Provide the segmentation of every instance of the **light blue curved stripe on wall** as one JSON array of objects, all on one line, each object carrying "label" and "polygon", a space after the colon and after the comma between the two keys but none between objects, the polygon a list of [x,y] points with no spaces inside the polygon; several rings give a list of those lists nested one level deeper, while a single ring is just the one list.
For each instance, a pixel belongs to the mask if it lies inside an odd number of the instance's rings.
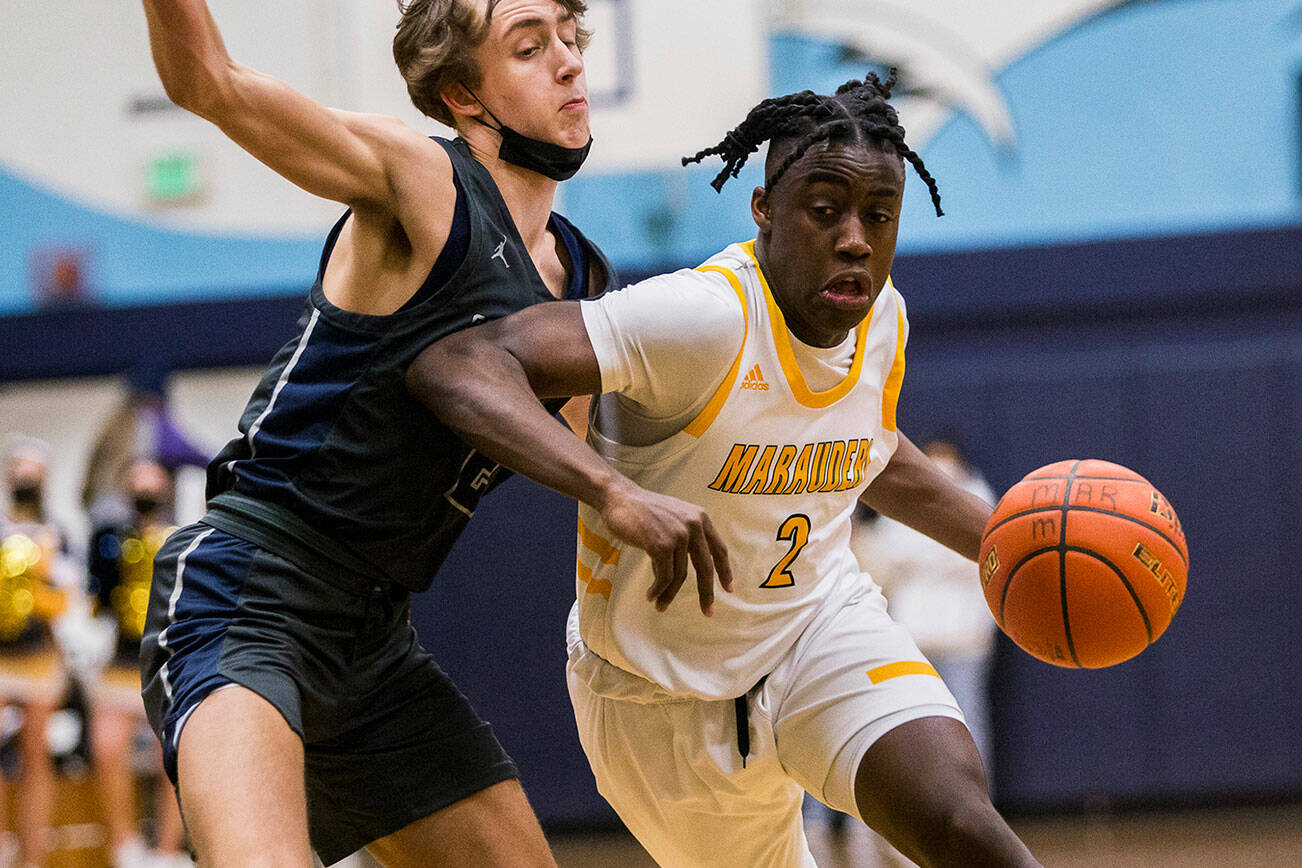
[{"label": "light blue curved stripe on wall", "polygon": [[307,290],[313,278],[322,242],[322,238],[261,240],[194,234],[161,229],[87,208],[0,171],[0,202],[4,206],[0,224],[0,313],[31,309],[33,301],[30,293],[29,258],[33,249],[56,247],[84,248],[89,254],[88,283],[98,301],[107,304],[139,304],[203,298],[268,295]]},{"label": "light blue curved stripe on wall", "polygon": [[[911,220],[903,249],[944,249],[1283,225],[1301,222],[1299,139],[1302,59],[1302,4],[1295,0],[1169,0],[1124,6],[1059,38],[1012,65],[997,79],[1010,103],[1020,142],[1015,158],[1001,160],[967,117],[957,117],[934,138],[923,153],[929,168],[942,180],[947,215],[944,220]],[[913,214],[925,213],[926,199],[916,183],[907,203]]]},{"label": "light blue curved stripe on wall", "polygon": [[[1302,221],[1302,160],[1298,153],[1302,58],[1302,4],[1295,0],[1155,0],[1122,6],[1057,37],[1004,70],[997,79],[1010,104],[1020,142],[1015,156],[1000,155],[966,116],[957,114],[921,152],[928,166],[940,180],[947,217],[933,218],[924,185],[911,174],[899,249],[906,252],[1065,242],[1295,224]],[[570,183],[569,212],[618,262],[653,267],[658,261],[698,261],[726,243],[755,233],[746,208],[750,189],[761,176],[750,166],[717,198],[707,184],[713,173],[693,170],[674,180],[679,171],[583,178]],[[809,88],[824,92],[864,73],[863,64],[842,62],[839,47],[788,34],[773,37],[773,94]],[[742,118],[720,118],[719,137]],[[647,224],[660,225],[660,236],[649,235]],[[665,232],[665,214],[678,216]]]},{"label": "light blue curved stripe on wall", "polygon": [[[932,218],[923,185],[911,176],[900,248],[904,252],[1088,240],[1302,223],[1302,118],[1302,3],[1297,0],[1152,0],[1122,6],[1052,40],[1000,73],[997,80],[1011,107],[1019,139],[1015,155],[998,155],[968,118],[957,114],[921,152],[942,186],[947,217]],[[134,303],[300,291],[311,281],[322,239],[253,240],[170,231],[91,210],[0,171],[0,312],[28,309],[28,258],[33,247],[90,243],[92,285],[105,303]],[[708,183],[720,167],[716,157],[700,167],[602,175],[582,174],[565,185],[564,210],[626,270],[700,261],[728,242],[753,237],[749,190],[762,180],[757,160],[717,196]],[[842,62],[839,48],[793,35],[774,36],[771,93],[811,88],[824,92],[864,72],[861,64]],[[718,139],[743,117],[718,118]]]}]

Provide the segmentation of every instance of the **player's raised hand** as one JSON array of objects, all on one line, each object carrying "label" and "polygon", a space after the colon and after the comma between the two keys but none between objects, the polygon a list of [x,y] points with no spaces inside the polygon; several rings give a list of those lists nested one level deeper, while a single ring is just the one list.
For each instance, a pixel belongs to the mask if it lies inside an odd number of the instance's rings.
[{"label": "player's raised hand", "polygon": [[712,615],[715,575],[724,591],[733,592],[733,580],[726,547],[703,508],[682,500],[646,490],[621,477],[610,488],[601,508],[602,520],[621,541],[645,550],[652,559],[654,581],[647,593],[647,599],[654,602],[658,611],[665,611],[686,580],[689,559],[695,571],[701,611],[708,616]]}]

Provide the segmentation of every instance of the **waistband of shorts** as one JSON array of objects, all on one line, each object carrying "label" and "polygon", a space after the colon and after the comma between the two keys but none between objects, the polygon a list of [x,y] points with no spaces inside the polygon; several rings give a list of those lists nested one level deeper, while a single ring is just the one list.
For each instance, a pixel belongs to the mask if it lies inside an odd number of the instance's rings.
[{"label": "waistband of shorts", "polygon": [[581,681],[595,694],[604,698],[641,704],[660,704],[703,700],[693,695],[674,693],[657,683],[623,669],[606,660],[587,646],[580,637],[578,623],[578,606],[576,602],[567,620],[566,638],[570,672]]},{"label": "waistband of shorts", "polygon": [[658,684],[622,669],[600,657],[580,641],[569,649],[570,671],[595,694],[604,698],[650,705],[703,700],[691,695],[675,694]]},{"label": "waistband of shorts", "polygon": [[227,492],[210,499],[207,511],[199,522],[251,543],[300,567],[332,585],[350,593],[365,594],[376,588],[394,588],[394,583],[372,566],[286,510],[233,492]]}]

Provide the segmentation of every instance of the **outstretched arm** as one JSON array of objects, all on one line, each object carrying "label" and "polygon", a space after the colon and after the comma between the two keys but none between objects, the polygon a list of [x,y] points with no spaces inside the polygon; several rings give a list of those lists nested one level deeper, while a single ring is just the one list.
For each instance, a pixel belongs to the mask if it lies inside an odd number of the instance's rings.
[{"label": "outstretched arm", "polygon": [[694,565],[701,610],[709,615],[713,603],[715,571],[724,590],[732,591],[732,580],[726,548],[702,508],[640,487],[616,471],[547,412],[538,399],[600,393],[601,373],[577,301],[537,304],[507,318],[452,334],[427,348],[407,371],[408,388],[467,443],[507,467],[596,508],[609,528],[623,541],[651,554],[655,580],[646,595],[663,612],[686,580],[688,560]]},{"label": "outstretched arm", "polygon": [[959,486],[901,432],[898,446],[890,461],[861,497],[862,501],[877,511],[910,527],[974,561],[978,558],[982,533],[993,510],[991,506]]},{"label": "outstretched arm", "polygon": [[[387,213],[402,220],[402,192],[413,172],[434,172],[451,185],[451,166],[443,150],[396,119],[328,109],[276,79],[239,64],[230,57],[204,0],[144,0],[153,59],[166,92],[176,104],[214,123],[235,142],[279,174],[313,194],[347,204],[357,210]],[[447,203],[449,225],[453,203]]]}]

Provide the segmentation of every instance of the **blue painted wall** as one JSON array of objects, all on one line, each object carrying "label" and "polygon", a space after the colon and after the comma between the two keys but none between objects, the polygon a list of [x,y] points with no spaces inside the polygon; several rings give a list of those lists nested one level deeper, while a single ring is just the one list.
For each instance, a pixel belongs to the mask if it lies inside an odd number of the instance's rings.
[{"label": "blue painted wall", "polygon": [[290,291],[305,292],[313,277],[321,246],[321,238],[272,240],[194,234],[168,230],[91,209],[37,187],[13,175],[0,171],[0,315],[29,310],[35,305],[29,289],[29,259],[34,249],[54,247],[81,248],[88,254],[87,282],[99,302],[108,305],[276,295]]},{"label": "blue painted wall", "polygon": [[[1014,150],[1001,154],[966,115],[956,114],[920,152],[940,183],[947,217],[934,219],[924,186],[911,174],[899,249],[904,253],[1053,243],[1302,224],[1302,94],[1302,5],[1295,0],[1157,0],[1118,7],[1056,38],[1001,71],[996,82],[1009,103],[1019,139]],[[669,261],[694,263],[728,242],[754,235],[747,209],[750,191],[763,177],[751,166],[718,197],[707,185],[714,171],[668,169],[660,173],[579,177],[568,188],[569,211],[617,261],[648,265],[657,256]],[[789,33],[773,37],[773,94],[809,88],[825,93],[865,72],[862,61],[844,62],[840,48]],[[743,118],[720,118],[720,136]]]},{"label": "blue painted wall", "polygon": [[[1016,151],[1000,155],[965,115],[956,115],[921,152],[941,184],[948,216],[935,220],[917,179],[910,185],[900,248],[902,252],[952,250],[1302,224],[1302,108],[1302,4],[1295,0],[1155,0],[1126,4],[1057,37],[1000,71],[996,82],[1008,101],[1019,136]],[[93,282],[102,301],[117,304],[269,293],[310,283],[320,238],[247,239],[186,234],[112,217],[33,186],[0,168],[0,314],[27,308],[27,261],[33,245],[85,245],[91,252]],[[567,185],[566,210],[624,269],[660,269],[699,262],[724,244],[753,235],[747,204],[760,173],[751,166],[719,196],[708,185],[714,166],[580,176]],[[771,92],[830,88],[864,72],[861,62],[842,62],[839,48],[791,34],[773,35]],[[743,117],[718,119],[719,138]]]}]

